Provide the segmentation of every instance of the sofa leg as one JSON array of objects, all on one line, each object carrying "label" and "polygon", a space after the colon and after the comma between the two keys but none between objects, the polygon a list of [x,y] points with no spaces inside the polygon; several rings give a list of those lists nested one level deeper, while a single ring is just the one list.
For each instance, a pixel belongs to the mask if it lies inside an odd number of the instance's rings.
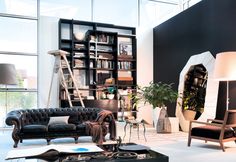
[{"label": "sofa leg", "polygon": [[22,141],[24,140],[20,139],[20,143],[24,142]]},{"label": "sofa leg", "polygon": [[76,145],[78,142],[78,137],[74,137]]},{"label": "sofa leg", "polygon": [[13,147],[16,148],[17,148],[17,147],[19,140],[14,140],[14,144]]},{"label": "sofa leg", "polygon": [[51,145],[50,144],[51,139],[46,139],[47,141],[47,145]]}]

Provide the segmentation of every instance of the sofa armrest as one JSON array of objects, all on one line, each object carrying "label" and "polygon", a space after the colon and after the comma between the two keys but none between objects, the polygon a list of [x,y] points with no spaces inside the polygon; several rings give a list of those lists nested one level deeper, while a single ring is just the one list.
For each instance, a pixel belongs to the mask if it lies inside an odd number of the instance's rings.
[{"label": "sofa armrest", "polygon": [[22,114],[22,111],[16,110],[17,111],[12,111],[8,113],[6,118],[5,123],[10,126],[14,125],[16,129],[20,130],[22,126],[21,120],[23,112]]}]

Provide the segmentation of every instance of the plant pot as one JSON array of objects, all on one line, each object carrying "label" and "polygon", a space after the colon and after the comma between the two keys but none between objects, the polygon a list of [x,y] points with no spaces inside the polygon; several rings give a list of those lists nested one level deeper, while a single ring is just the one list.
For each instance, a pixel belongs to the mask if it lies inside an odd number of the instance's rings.
[{"label": "plant pot", "polygon": [[170,133],[171,131],[171,124],[169,119],[168,116],[166,107],[162,107],[160,111],[159,116],[157,123],[156,129],[157,133]]},{"label": "plant pot", "polygon": [[191,121],[189,120],[194,120],[196,115],[196,111],[190,110],[184,110],[183,112],[183,116],[184,116],[186,120]]},{"label": "plant pot", "polygon": [[153,108],[152,116],[153,118],[153,127],[156,128],[157,127],[157,123],[159,116],[161,108],[157,107],[155,108]]},{"label": "plant pot", "polygon": [[107,94],[107,98],[110,99],[114,99],[115,94]]}]

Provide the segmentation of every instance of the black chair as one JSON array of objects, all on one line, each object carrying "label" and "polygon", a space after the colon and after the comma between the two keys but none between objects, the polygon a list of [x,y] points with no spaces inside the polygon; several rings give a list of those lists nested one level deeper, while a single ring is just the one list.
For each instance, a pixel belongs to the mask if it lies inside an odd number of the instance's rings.
[{"label": "black chair", "polygon": [[[224,144],[224,142],[234,141],[236,140],[236,136],[235,132],[236,128],[236,110],[228,110],[225,112],[224,119],[225,120],[220,120],[208,119],[207,122],[203,122],[192,120],[194,121],[190,121],[189,131],[188,142],[188,146],[190,146],[192,138],[193,139],[195,139],[204,140],[205,142],[210,141],[215,142],[219,142],[220,146],[223,151],[225,151]],[[193,127],[192,127],[194,122],[195,123],[202,125],[201,126]]]}]

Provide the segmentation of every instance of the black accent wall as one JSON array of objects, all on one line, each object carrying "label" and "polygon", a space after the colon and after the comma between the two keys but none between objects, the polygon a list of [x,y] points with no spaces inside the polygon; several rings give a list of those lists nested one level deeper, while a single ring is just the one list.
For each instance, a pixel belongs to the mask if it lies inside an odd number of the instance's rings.
[{"label": "black accent wall", "polygon": [[[206,51],[210,51],[215,57],[217,53],[227,51],[236,51],[236,0],[202,0],[202,1],[154,28],[153,32],[154,36],[154,82],[162,81],[168,83],[174,83],[174,88],[178,90],[179,75],[191,55],[199,54]],[[226,82],[220,82],[218,97],[216,118],[222,119],[224,114],[226,102]],[[230,82],[230,100],[229,109],[236,109],[236,82]],[[168,105],[168,112],[170,116],[175,116],[175,104]]]}]

